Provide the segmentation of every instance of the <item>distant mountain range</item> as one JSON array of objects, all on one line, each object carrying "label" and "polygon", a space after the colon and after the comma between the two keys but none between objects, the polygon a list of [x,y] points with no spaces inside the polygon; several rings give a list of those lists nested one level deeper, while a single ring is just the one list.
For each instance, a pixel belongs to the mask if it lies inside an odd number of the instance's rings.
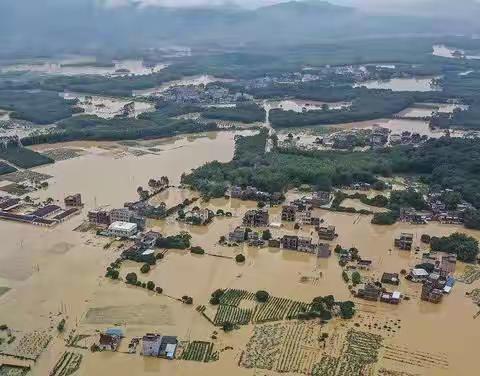
[{"label": "distant mountain range", "polygon": [[93,49],[121,49],[155,47],[171,44],[192,45],[205,44],[228,45],[240,45],[251,43],[273,45],[320,42],[340,38],[365,38],[371,36],[426,34],[471,34],[480,32],[480,24],[477,20],[480,15],[480,6],[472,0],[451,1],[447,0],[435,0],[437,4],[441,2],[450,8],[457,4],[468,4],[470,8],[464,11],[465,17],[458,12],[438,11],[430,15],[434,0],[427,0],[418,7],[418,12],[368,12],[350,7],[336,5],[323,1],[291,1],[254,9],[247,9],[231,6],[200,8],[170,8],[155,6],[140,6],[131,1],[128,5],[116,7],[100,7],[97,0],[0,0],[0,55],[27,53],[39,54],[60,51],[72,52]]}]

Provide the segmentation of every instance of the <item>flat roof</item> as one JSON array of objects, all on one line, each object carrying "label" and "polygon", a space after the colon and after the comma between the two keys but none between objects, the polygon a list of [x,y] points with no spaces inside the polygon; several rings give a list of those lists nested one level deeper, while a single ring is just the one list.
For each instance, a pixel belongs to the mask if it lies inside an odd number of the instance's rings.
[{"label": "flat roof", "polygon": [[428,276],[429,274],[428,272],[423,269],[417,268],[416,268],[412,270],[412,273],[416,276]]},{"label": "flat roof", "polygon": [[128,231],[132,231],[137,229],[137,224],[133,223],[117,221],[118,222],[114,222],[109,226],[109,230],[115,230]]}]

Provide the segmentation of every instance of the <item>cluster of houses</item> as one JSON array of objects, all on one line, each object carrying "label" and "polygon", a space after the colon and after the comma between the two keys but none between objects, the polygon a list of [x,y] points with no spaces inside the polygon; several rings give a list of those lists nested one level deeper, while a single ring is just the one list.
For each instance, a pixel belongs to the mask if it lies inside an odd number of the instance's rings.
[{"label": "cluster of houses", "polygon": [[[164,336],[159,334],[147,333],[141,338],[133,338],[129,344],[128,349],[129,353],[135,353],[138,346],[141,341],[142,347],[141,354],[144,356],[148,356],[169,359],[174,359],[179,342],[176,336]],[[101,351],[117,351],[124,336],[122,329],[118,328],[111,328],[100,334],[98,348]]]},{"label": "cluster of houses", "polygon": [[79,206],[81,206],[81,195],[80,197],[80,205],[68,205],[64,208],[48,202],[40,206],[33,206],[31,202],[27,202],[19,198],[13,198],[8,196],[0,197],[0,219],[46,227],[51,227],[63,222],[73,216],[80,213]]},{"label": "cluster of houses", "polygon": [[158,240],[163,236],[158,232],[152,231],[148,231],[148,232],[141,234],[137,238],[132,246],[122,252],[122,258],[136,261],[137,262],[154,263],[153,259],[155,256],[155,248]]},{"label": "cluster of houses", "polygon": [[245,189],[239,186],[235,186],[230,188],[229,193],[230,197],[236,199],[245,200],[249,200],[263,202],[270,202],[270,204],[279,204],[284,200],[284,196],[279,192],[274,193],[272,194],[258,190],[256,187],[248,186]]},{"label": "cluster of houses", "polygon": [[444,294],[449,294],[455,283],[455,280],[453,276],[456,268],[457,256],[453,254],[444,255],[438,258],[430,253],[424,253],[422,256],[422,263],[415,268],[412,269],[406,278],[414,282],[423,283],[421,296],[421,300],[437,303],[441,302]]},{"label": "cluster of houses", "polygon": [[214,217],[215,217],[215,213],[211,210],[207,208],[194,207],[192,210],[186,212],[182,212],[179,215],[178,220],[189,224],[196,225],[205,225],[211,222]]},{"label": "cluster of houses", "polygon": [[380,301],[385,303],[394,304],[399,304],[401,300],[401,293],[398,291],[389,292],[379,284],[373,283],[366,283],[363,287],[356,292],[356,297],[367,300],[372,301]]},{"label": "cluster of houses", "polygon": [[401,233],[399,237],[394,239],[394,245],[395,247],[400,249],[401,250],[411,251],[412,250],[413,242],[414,235],[410,233]]},{"label": "cluster of houses", "polygon": [[232,94],[227,88],[214,84],[202,85],[174,86],[162,92],[162,98],[168,102],[182,104],[229,104],[239,102],[251,101],[255,98],[249,94],[238,92]]},{"label": "cluster of houses", "polygon": [[447,224],[462,224],[464,221],[465,212],[473,207],[472,205],[464,201],[458,204],[455,209],[449,209],[442,198],[445,193],[452,193],[455,191],[447,189],[440,192],[430,193],[426,196],[426,202],[428,209],[423,211],[419,211],[412,208],[401,208],[400,213],[400,221],[416,224],[425,224],[430,221],[436,221]]},{"label": "cluster of houses", "polygon": [[128,207],[122,208],[109,209],[108,207],[101,207],[89,211],[87,216],[89,223],[98,227],[105,228],[108,230],[103,233],[109,236],[129,238],[136,235],[138,231],[142,231],[145,229],[146,221],[145,217],[142,216]]},{"label": "cluster of houses", "polygon": [[261,247],[267,245],[271,248],[277,248],[315,254],[321,258],[328,258],[331,254],[331,249],[329,244],[325,243],[315,243],[311,237],[306,237],[295,235],[284,235],[280,238],[271,238],[267,240],[262,238],[261,233],[242,226],[238,226],[228,234],[228,241],[232,243],[246,243],[251,246],[259,246]]}]

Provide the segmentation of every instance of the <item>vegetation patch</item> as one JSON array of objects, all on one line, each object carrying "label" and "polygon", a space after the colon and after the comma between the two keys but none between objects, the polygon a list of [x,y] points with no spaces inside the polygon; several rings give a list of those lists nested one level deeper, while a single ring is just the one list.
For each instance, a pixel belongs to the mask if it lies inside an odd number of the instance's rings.
[{"label": "vegetation patch", "polygon": [[198,341],[192,341],[187,344],[180,358],[181,360],[185,360],[201,362],[210,362],[218,360],[219,356],[218,351],[214,351],[214,344],[210,342]]},{"label": "vegetation patch", "polygon": [[68,376],[76,372],[80,367],[83,356],[80,354],[72,352],[64,352],[63,354],[57,362],[54,367],[50,373],[50,376]]}]

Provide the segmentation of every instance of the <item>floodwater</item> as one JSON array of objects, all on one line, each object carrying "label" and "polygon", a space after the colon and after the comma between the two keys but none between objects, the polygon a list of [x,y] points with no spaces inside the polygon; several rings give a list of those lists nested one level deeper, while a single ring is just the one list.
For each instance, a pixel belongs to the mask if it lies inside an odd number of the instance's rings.
[{"label": "floodwater", "polygon": [[160,71],[168,66],[165,64],[157,64],[151,67],[145,66],[142,60],[125,60],[113,61],[113,66],[104,67],[95,65],[95,59],[81,58],[59,61],[51,61],[32,63],[23,63],[12,65],[0,66],[0,72],[21,71],[25,71],[48,74],[54,74],[71,76],[82,75],[120,76],[137,75],[148,75]]},{"label": "floodwater", "polygon": [[402,132],[406,132],[417,133],[421,135],[426,135],[432,138],[439,138],[443,136],[445,132],[441,130],[433,130],[429,127],[429,123],[425,121],[419,120],[397,119],[393,119],[383,123],[378,123],[379,126],[384,127],[390,129],[393,134],[401,134]]},{"label": "floodwater", "polygon": [[333,102],[333,103],[317,101],[305,100],[284,100],[282,101],[268,101],[269,109],[281,109],[285,111],[294,111],[299,113],[302,112],[318,110],[323,110],[323,106],[327,105],[329,110],[336,110],[348,108],[352,104],[347,102]]},{"label": "floodwater", "polygon": [[[186,251],[169,251],[146,276],[139,273],[140,264],[125,262],[121,268],[121,276],[133,271],[143,280],[153,280],[165,293],[160,295],[103,278],[105,268],[121,254],[116,241],[109,249],[102,249],[107,240],[91,234],[71,231],[85,219],[86,210],[98,205],[122,206],[124,201],[135,200],[137,186],[146,186],[149,179],[167,175],[172,184],[178,184],[181,174],[210,160],[229,161],[233,155],[234,132],[219,132],[206,135],[124,143],[102,142],[80,142],[35,146],[36,151],[63,147],[85,149],[85,155],[34,170],[52,175],[48,189],[31,196],[61,200],[66,194],[81,192],[86,205],[82,214],[53,229],[47,229],[0,221],[2,248],[0,255],[0,286],[11,287],[10,291],[0,297],[0,322],[18,330],[49,329],[54,338],[33,369],[32,376],[47,376],[64,351],[81,352],[84,356],[78,375],[83,376],[116,374],[120,376],[164,374],[173,375],[274,375],[269,371],[240,368],[238,361],[252,333],[252,325],[226,334],[214,327],[194,309],[198,304],[208,305],[211,292],[218,288],[265,289],[273,295],[307,302],[317,296],[333,294],[338,300],[354,299],[359,311],[356,318],[349,322],[326,324],[325,331],[346,330],[356,324],[401,319],[401,328],[394,335],[381,331],[386,345],[409,349],[416,358],[420,353],[440,354],[449,361],[446,369],[434,364],[418,366],[387,359],[380,353],[380,365],[392,370],[427,376],[474,375],[480,321],[472,318],[477,310],[464,293],[480,286],[480,280],[469,286],[457,283],[452,292],[438,305],[422,302],[419,298],[420,286],[403,280],[397,289],[410,298],[396,306],[355,300],[349,293],[335,255],[327,259],[318,259],[311,255],[269,248],[260,249],[245,246],[227,247],[218,245],[218,239],[239,225],[246,210],[256,207],[256,203],[217,199],[196,204],[216,211],[220,208],[232,212],[232,218],[218,217],[208,226],[194,227],[180,223],[171,218],[165,221],[152,221],[148,226],[165,234],[174,234],[186,229],[192,236],[192,244],[202,246],[208,253],[230,257],[243,252],[247,262],[237,265],[233,259],[193,255]],[[378,279],[384,272],[398,272],[420,263],[418,254],[393,249],[393,238],[403,232],[414,233],[414,247],[427,248],[419,242],[423,233],[438,236],[460,231],[480,238],[480,233],[456,226],[433,223],[419,226],[401,223],[391,226],[375,226],[370,223],[371,217],[315,209],[314,215],[323,218],[327,224],[334,225],[339,236],[330,244],[358,248],[362,258],[373,261],[371,272],[362,272],[362,277]],[[65,340],[74,328],[77,334],[93,334],[98,342],[96,331],[119,325],[126,334],[121,349],[125,350],[130,338],[150,332],[179,336],[182,340],[214,341],[217,351],[229,346],[231,350],[220,351],[220,361],[209,363],[145,358],[138,354],[102,352],[98,353],[65,347]],[[175,189],[159,195],[158,200],[173,203],[190,195],[185,190]],[[308,225],[294,231],[292,223],[282,229],[271,229],[275,238],[284,232],[311,236],[314,229]],[[170,297],[193,296],[194,306],[186,306]],[[61,317],[66,319],[65,334],[57,334],[55,328]],[[279,218],[281,207],[269,208],[272,219]],[[132,150],[152,150],[152,154],[134,156]],[[301,278],[314,275],[320,276],[316,282],[305,282]],[[214,331],[218,331],[216,340],[210,339]],[[439,340],[439,333],[448,340]],[[362,326],[360,330],[375,331]],[[459,262],[458,272],[464,268]]]},{"label": "floodwater", "polygon": [[[435,56],[449,58],[458,58],[456,59],[463,58],[473,60],[475,60],[480,59],[480,55],[467,55],[464,50],[454,48],[443,45],[434,45],[433,48],[433,53],[431,53]],[[460,56],[457,56],[456,51],[460,52]]]},{"label": "floodwater", "polygon": [[124,107],[129,103],[133,103],[133,110],[128,113],[128,117],[136,117],[141,114],[147,112],[155,111],[155,106],[151,103],[143,101],[134,101],[127,99],[123,99],[111,97],[99,96],[82,94],[71,92],[66,92],[59,94],[66,99],[80,99],[78,106],[85,110],[81,115],[96,115],[96,116],[108,119],[112,118],[118,115],[122,115]]},{"label": "floodwater", "polygon": [[399,117],[410,118],[427,118],[432,116],[435,112],[444,113],[453,113],[454,109],[467,110],[468,106],[464,105],[433,103],[428,104],[417,104],[412,107],[410,107],[403,111],[398,114]]},{"label": "floodwater", "polygon": [[134,90],[132,93],[133,96],[159,96],[165,91],[175,86],[187,86],[194,85],[192,86],[206,85],[213,82],[231,82],[234,80],[220,78],[209,75],[199,75],[197,76],[191,76],[185,77],[180,80],[170,81],[160,86],[152,88],[140,90]]},{"label": "floodwater", "polygon": [[394,78],[389,80],[381,81],[367,81],[355,84],[354,87],[365,87],[369,89],[382,89],[396,91],[417,91],[421,92],[434,91],[439,91],[442,89],[431,85],[434,77],[430,77],[428,78]]}]

